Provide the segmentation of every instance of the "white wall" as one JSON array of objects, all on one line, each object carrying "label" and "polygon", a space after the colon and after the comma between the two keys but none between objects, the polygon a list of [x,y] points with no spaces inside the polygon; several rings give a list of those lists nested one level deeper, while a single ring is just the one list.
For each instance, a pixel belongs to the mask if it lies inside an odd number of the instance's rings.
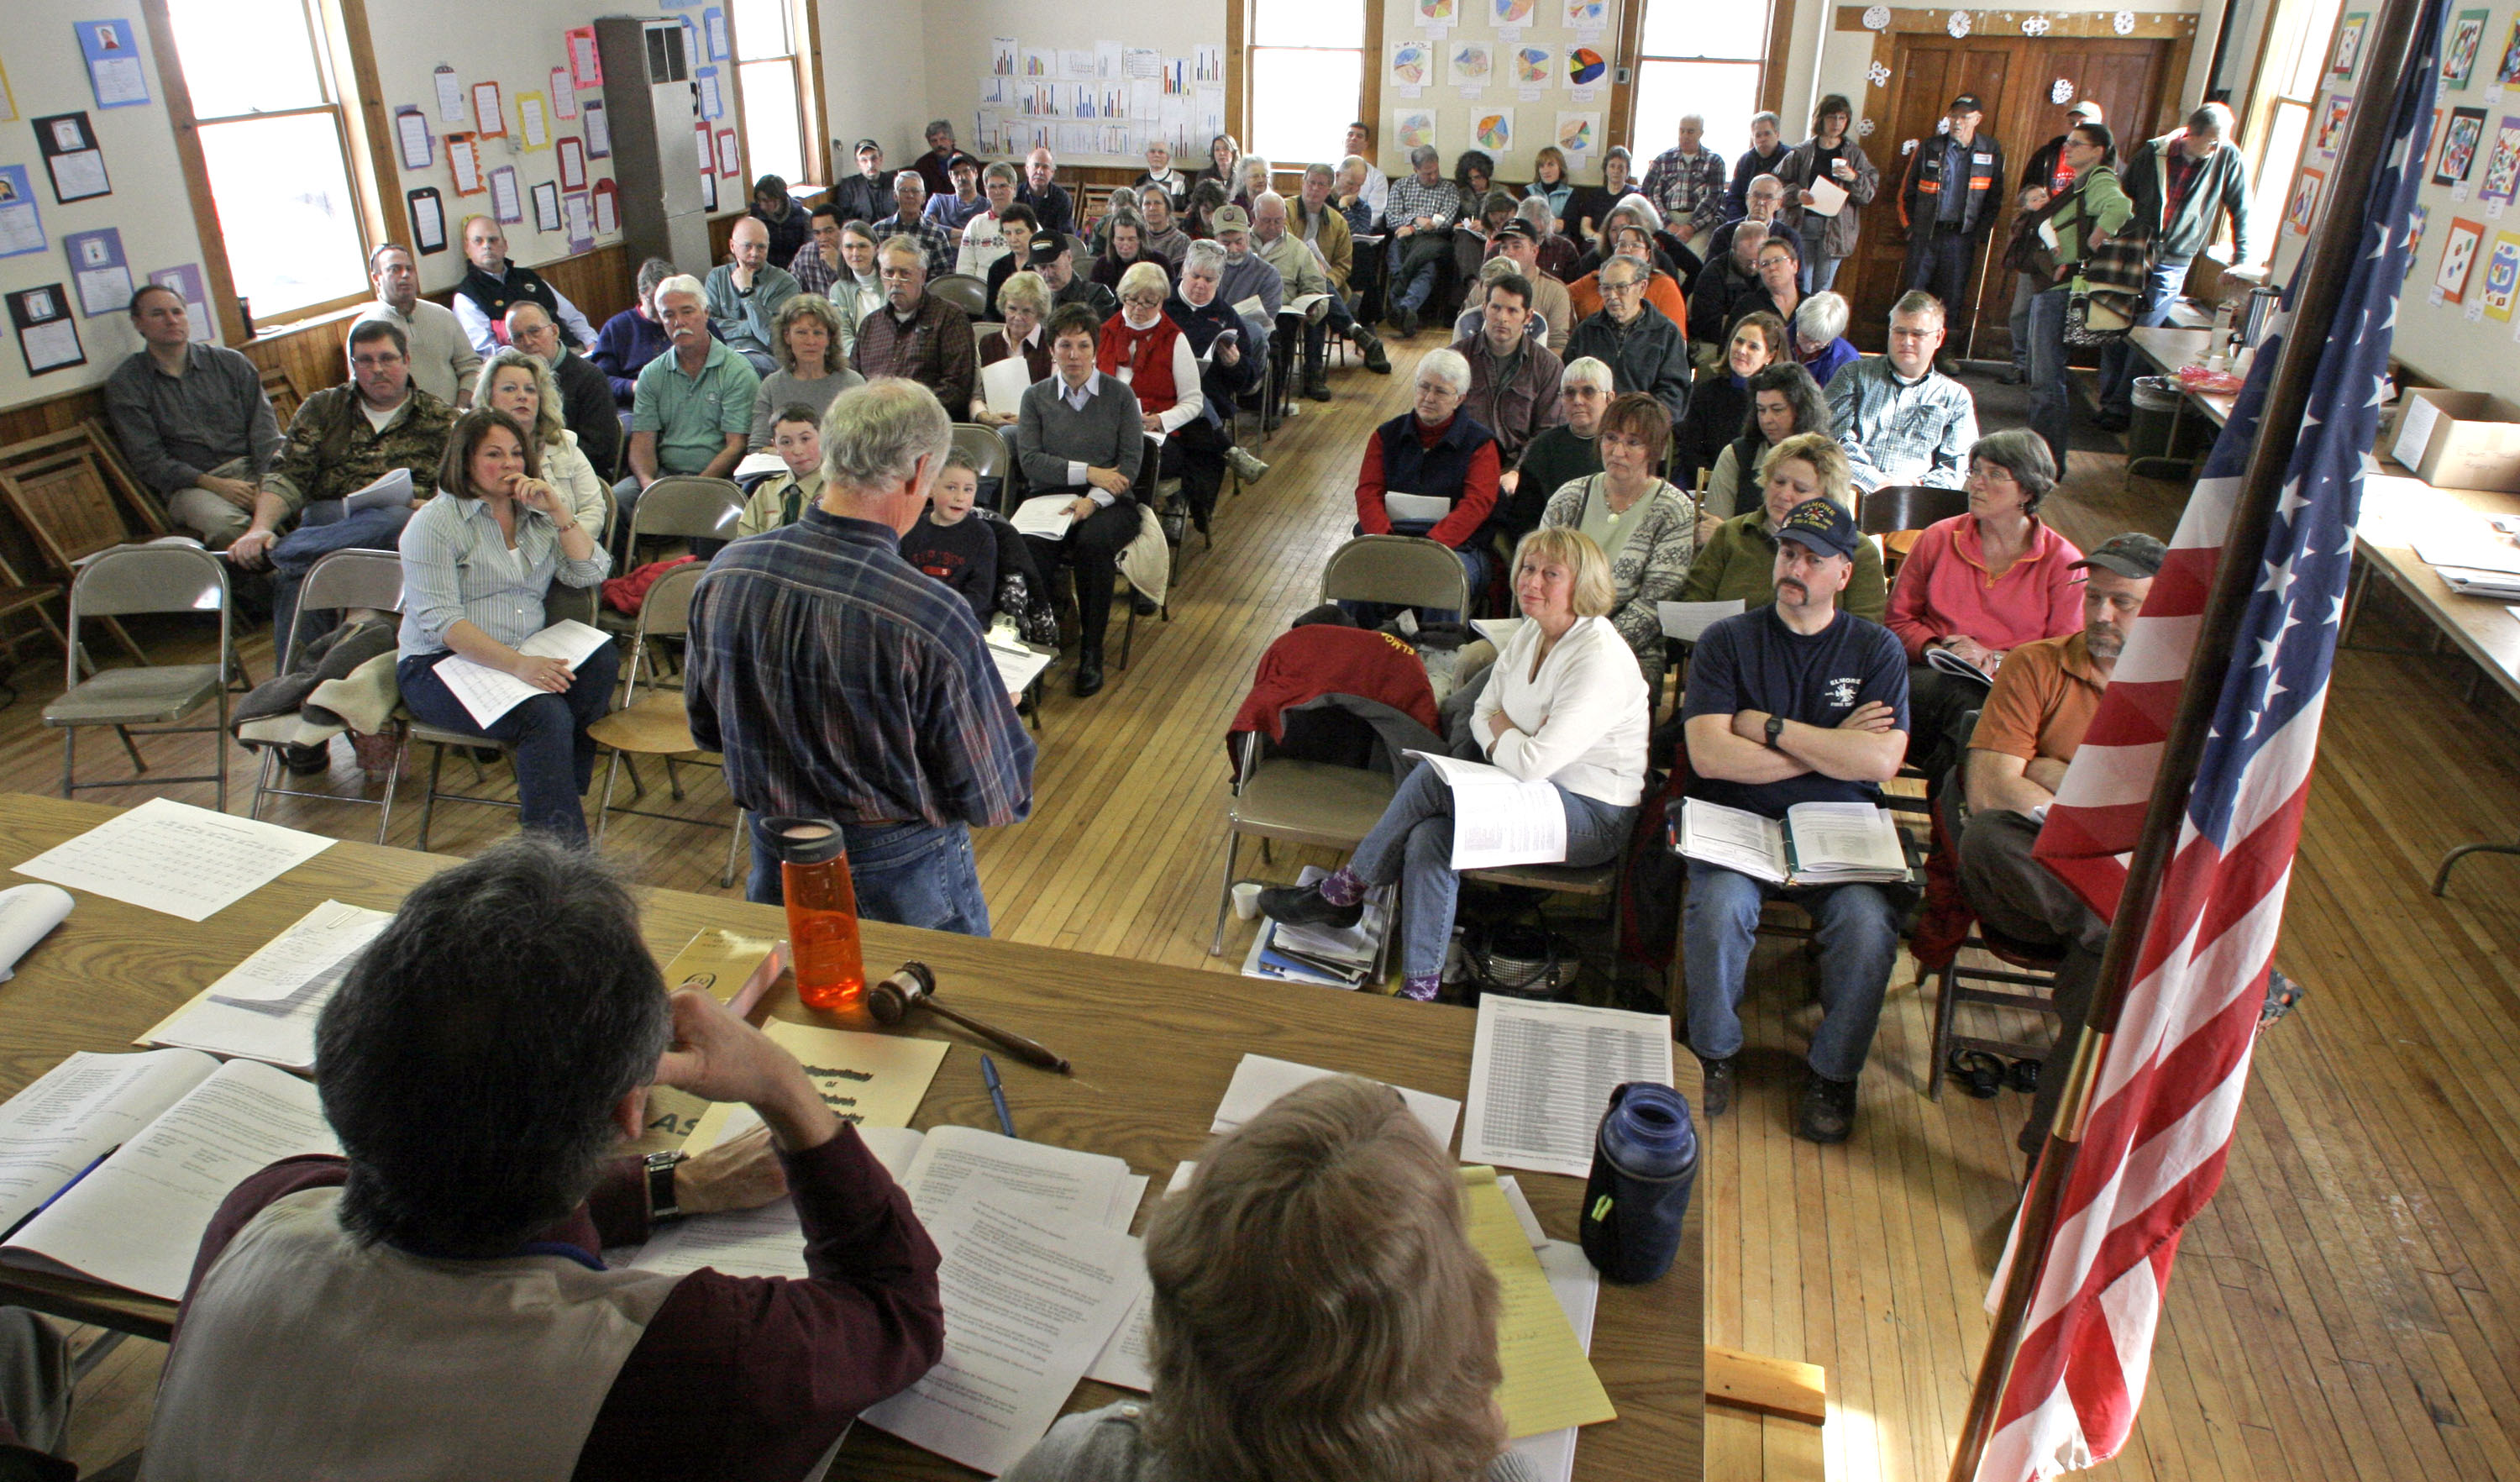
[{"label": "white wall", "polygon": [[856,140],[871,136],[884,143],[888,165],[905,166],[925,148],[921,133],[927,118],[957,116],[959,131],[968,131],[972,101],[967,97],[946,108],[931,108],[929,31],[938,10],[952,15],[959,6],[943,4],[928,11],[913,5],[878,4],[871,0],[818,0],[829,134],[841,143],[833,150],[832,172],[843,179],[856,169],[852,151]]}]

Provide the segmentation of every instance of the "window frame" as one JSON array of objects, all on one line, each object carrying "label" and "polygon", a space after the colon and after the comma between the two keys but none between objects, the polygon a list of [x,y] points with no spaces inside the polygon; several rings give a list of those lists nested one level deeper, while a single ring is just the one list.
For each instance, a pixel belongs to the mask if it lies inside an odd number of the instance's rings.
[{"label": "window frame", "polygon": [[797,185],[832,183],[832,142],[827,136],[828,105],[822,94],[823,80],[818,61],[820,49],[819,8],[810,0],[778,0],[788,15],[788,53],[745,59],[734,5],[726,7],[731,59],[727,66],[738,135],[746,164],[745,179],[741,183],[739,212],[750,207],[750,183],[764,172],[756,162],[743,97],[742,78],[744,68],[783,61],[789,63],[793,76],[800,165],[807,178],[789,181],[792,192]]},{"label": "window frame", "polygon": [[1632,157],[1633,179],[1641,182],[1650,160],[1671,146],[1668,139],[1644,148],[1636,140],[1639,85],[1646,63],[1665,62],[1753,66],[1757,70],[1756,94],[1759,111],[1781,112],[1783,75],[1778,60],[1788,51],[1799,0],[1762,0],[1768,7],[1764,43],[1758,57],[1646,55],[1642,50],[1647,8],[1658,3],[1685,4],[1691,0],[1629,0],[1622,6],[1612,70],[1613,85],[1607,131],[1609,142],[1626,146]]},{"label": "window frame", "polygon": [[[2330,89],[2336,27],[2346,11],[2342,0],[2277,0],[2266,17],[2244,109],[2238,112],[2239,145],[2248,163],[2252,213],[2263,224],[2258,236],[2264,251],[2259,263],[2241,265],[2272,267],[2285,230],[2283,225],[2291,195],[2314,144],[2319,103]],[[2272,198],[2266,195],[2274,143],[2284,132],[2278,125],[2288,113],[2297,112],[2302,119],[2298,150],[2282,169],[2283,186]],[[2317,61],[2313,84],[2306,97],[2288,91],[2308,58]],[[2328,25],[2314,29],[2312,23],[2321,7],[2334,10]],[[2286,36],[2295,43],[2287,56],[2278,40]]]},{"label": "window frame", "polygon": [[[1235,138],[1245,143],[1246,153],[1253,149],[1252,78],[1256,52],[1319,51],[1345,54],[1352,48],[1265,46],[1256,41],[1256,9],[1268,0],[1236,0],[1228,6],[1227,127]],[[1360,44],[1355,49],[1360,68],[1354,119],[1369,121],[1380,148],[1380,65],[1383,46],[1383,8],[1378,0],[1355,0],[1362,14]],[[1273,176],[1297,174],[1315,160],[1282,160],[1263,155],[1272,160]],[[1184,160],[1176,151],[1175,167],[1187,173],[1206,164],[1203,149],[1195,160]]]}]

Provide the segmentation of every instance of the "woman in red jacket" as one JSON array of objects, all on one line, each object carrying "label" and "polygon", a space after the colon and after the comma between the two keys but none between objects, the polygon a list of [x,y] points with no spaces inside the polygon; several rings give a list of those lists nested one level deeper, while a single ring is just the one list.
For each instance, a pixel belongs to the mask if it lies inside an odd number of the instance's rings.
[{"label": "woman in red jacket", "polygon": [[1207,417],[1197,359],[1189,340],[1163,309],[1171,292],[1171,279],[1159,263],[1139,261],[1122,274],[1118,293],[1121,309],[1104,322],[1098,346],[1097,368],[1130,385],[1138,399],[1147,435],[1159,439],[1159,476],[1179,476],[1194,526],[1203,533],[1209,529],[1215,500],[1223,478],[1227,441],[1220,427]]}]

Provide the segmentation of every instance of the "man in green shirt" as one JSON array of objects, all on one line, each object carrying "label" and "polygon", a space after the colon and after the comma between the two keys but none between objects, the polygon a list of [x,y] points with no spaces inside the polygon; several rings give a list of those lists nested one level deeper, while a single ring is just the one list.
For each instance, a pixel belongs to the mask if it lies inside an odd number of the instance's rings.
[{"label": "man in green shirt", "polygon": [[679,274],[660,283],[654,296],[671,350],[644,365],[636,381],[628,457],[631,473],[614,486],[619,515],[615,525],[626,541],[636,501],[658,477],[677,474],[727,478],[744,454],[760,377],[743,357],[710,336],[706,289],[697,278]]}]

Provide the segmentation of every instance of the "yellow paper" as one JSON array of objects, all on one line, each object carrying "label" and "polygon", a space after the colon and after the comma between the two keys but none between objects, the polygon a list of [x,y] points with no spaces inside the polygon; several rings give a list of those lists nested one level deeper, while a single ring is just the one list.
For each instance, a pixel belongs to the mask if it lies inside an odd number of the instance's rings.
[{"label": "yellow paper", "polygon": [[[761,1027],[770,1038],[796,1055],[822,1098],[843,1121],[880,1127],[908,1127],[950,1046],[941,1041],[835,1029],[773,1019]],[[717,1102],[704,1113],[684,1147],[696,1154],[749,1129],[758,1122],[748,1106]]]},{"label": "yellow paper", "polygon": [[1541,1264],[1497,1181],[1496,1170],[1482,1165],[1462,1167],[1469,1238],[1497,1276],[1503,1292],[1498,1330],[1503,1381],[1498,1394],[1510,1440],[1616,1418],[1616,1412],[1550,1286]]}]

